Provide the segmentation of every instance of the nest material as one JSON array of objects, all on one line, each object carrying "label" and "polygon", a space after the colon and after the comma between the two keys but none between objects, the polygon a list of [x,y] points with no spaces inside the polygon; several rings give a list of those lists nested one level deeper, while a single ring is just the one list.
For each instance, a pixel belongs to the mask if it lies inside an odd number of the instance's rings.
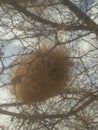
[{"label": "nest material", "polygon": [[72,62],[68,56],[69,56],[69,53],[67,49],[65,48],[58,47],[54,49],[51,51],[48,50],[50,49],[43,47],[41,47],[41,49],[36,51],[36,52],[31,54],[27,56],[25,56],[21,59],[21,63],[16,67],[14,73],[14,77],[16,76],[20,77],[20,81],[22,81],[18,83],[14,86],[15,87],[11,86],[11,92],[16,95],[18,100],[22,102],[28,103],[44,101],[45,100],[60,94],[64,88],[65,88],[70,77],[69,72],[70,69],[72,65]]}]

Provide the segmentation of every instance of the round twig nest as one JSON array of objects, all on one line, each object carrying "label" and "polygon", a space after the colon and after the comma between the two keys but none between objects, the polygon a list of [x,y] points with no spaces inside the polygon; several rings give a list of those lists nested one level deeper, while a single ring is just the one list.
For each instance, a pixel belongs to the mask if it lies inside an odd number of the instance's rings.
[{"label": "round twig nest", "polygon": [[44,101],[45,100],[60,94],[61,93],[64,88],[65,90],[68,81],[70,77],[69,71],[72,65],[72,62],[69,57],[69,53],[68,49],[59,47],[57,47],[52,50],[48,49],[48,47],[41,47],[40,49],[29,55],[23,56],[20,61],[21,62],[15,69],[12,77],[13,79],[18,78],[18,80],[19,82],[15,84],[15,81],[13,86],[11,86],[11,93],[15,94],[18,100],[22,102],[28,103]]}]

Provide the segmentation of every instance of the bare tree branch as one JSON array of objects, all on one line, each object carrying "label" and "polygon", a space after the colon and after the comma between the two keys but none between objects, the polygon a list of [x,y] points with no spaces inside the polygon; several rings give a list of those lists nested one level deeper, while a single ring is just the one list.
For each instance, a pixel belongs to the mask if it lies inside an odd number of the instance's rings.
[{"label": "bare tree branch", "polygon": [[90,31],[91,29],[93,33],[94,32],[98,37],[98,25],[88,16],[83,12],[74,4],[70,1],[68,0],[61,0],[64,5],[67,6],[68,6],[68,7],[71,11],[75,13],[75,14],[79,19],[80,20],[85,24],[86,24],[89,29]]},{"label": "bare tree branch", "polygon": [[1,1],[4,3],[6,3],[13,6],[14,8],[20,12],[21,12],[26,16],[29,18],[31,18],[31,19],[44,24],[47,25],[53,26],[52,27],[57,29],[58,30],[74,31],[80,30],[93,31],[94,31],[94,28],[90,25],[92,27],[90,27],[83,25],[74,25],[71,23],[68,25],[67,25],[63,23],[62,24],[54,22],[48,20],[38,16],[32,13],[27,10],[25,10],[27,9],[21,6],[22,5],[16,4],[18,3],[12,0],[13,1],[3,0]]}]

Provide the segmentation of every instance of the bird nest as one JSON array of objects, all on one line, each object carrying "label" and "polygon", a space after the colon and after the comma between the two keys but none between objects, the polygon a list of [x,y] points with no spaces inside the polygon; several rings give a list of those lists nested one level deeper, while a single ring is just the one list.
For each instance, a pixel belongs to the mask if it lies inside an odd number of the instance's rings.
[{"label": "bird nest", "polygon": [[16,95],[17,99],[22,102],[29,103],[36,102],[40,102],[55,96],[61,94],[64,89],[65,89],[70,78],[70,76],[69,72],[72,65],[73,64],[69,57],[69,53],[68,49],[59,47],[57,47],[51,50],[46,47],[41,47],[40,49],[36,51],[29,55],[23,56],[20,61],[20,64],[14,69],[12,78],[15,79],[15,77],[18,77],[18,80],[19,82],[11,86],[10,90],[12,94]]}]

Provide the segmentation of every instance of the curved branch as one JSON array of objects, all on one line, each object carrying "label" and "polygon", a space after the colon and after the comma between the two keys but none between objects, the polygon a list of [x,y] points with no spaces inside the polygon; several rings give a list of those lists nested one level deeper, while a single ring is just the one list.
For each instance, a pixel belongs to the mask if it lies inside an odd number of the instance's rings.
[{"label": "curved branch", "polygon": [[91,29],[98,37],[98,25],[88,16],[83,12],[74,4],[70,1],[68,0],[61,0],[63,4],[63,5],[68,6],[69,9],[73,12],[74,12],[77,17],[85,24],[86,24],[90,31]]},{"label": "curved branch", "polygon": [[6,3],[13,6],[14,8],[20,12],[22,12],[25,16],[29,17],[34,20],[43,24],[52,26],[52,27],[57,29],[58,30],[74,31],[78,30],[82,30],[93,31],[94,28],[88,28],[88,26],[80,25],[72,25],[72,23],[68,24],[70,25],[65,25],[65,23],[62,24],[53,22],[38,16],[30,12],[20,5],[16,3],[18,2],[16,2],[12,0],[7,1],[9,0],[2,0],[3,3]]},{"label": "curved branch", "polygon": [[34,121],[40,120],[51,119],[60,119],[58,118],[64,119],[76,114],[77,113],[82,110],[95,101],[98,100],[98,95],[92,95],[90,98],[78,107],[76,109],[72,110],[65,114],[60,114],[48,115],[42,114],[35,116],[37,115],[27,115],[25,114],[12,112],[1,109],[0,110],[0,114],[7,115],[18,118],[19,119],[23,119],[27,120],[28,118],[31,122]]}]

